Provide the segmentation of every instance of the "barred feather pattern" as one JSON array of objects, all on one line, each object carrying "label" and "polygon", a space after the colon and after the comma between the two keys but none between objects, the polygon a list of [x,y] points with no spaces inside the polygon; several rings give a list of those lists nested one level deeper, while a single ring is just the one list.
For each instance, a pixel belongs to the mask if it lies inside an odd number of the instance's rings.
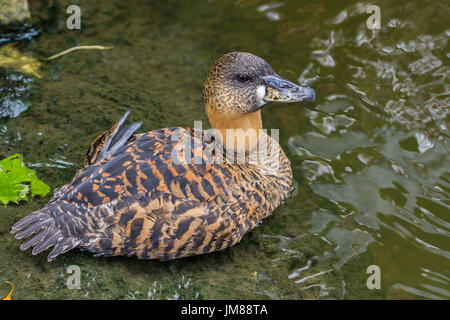
[{"label": "barred feather pattern", "polygon": [[[171,137],[178,130],[186,130],[194,143],[203,151],[211,145],[201,140],[202,133],[190,128],[167,128],[140,134],[129,135],[127,140],[112,136],[117,133],[124,134],[120,123],[98,138],[97,148],[103,149],[110,138],[120,143],[110,150],[95,150],[95,145],[90,147],[84,164],[70,183],[58,189],[48,204],[42,209],[32,213],[15,224],[11,232],[16,234],[16,239],[29,238],[21,246],[22,251],[33,247],[32,253],[37,254],[54,247],[48,256],[49,261],[74,248],[90,251],[96,256],[135,256],[141,259],[153,259],[168,260],[222,250],[239,242],[245,233],[251,230],[273,211],[289,193],[292,177],[290,162],[276,141],[269,140],[275,151],[263,164],[211,163],[210,159],[204,158],[201,164],[185,163],[175,164],[172,160],[172,151],[180,148],[181,140],[172,141]],[[276,173],[267,170],[276,160],[279,165]],[[199,156],[194,148],[190,151],[192,158]]]}]

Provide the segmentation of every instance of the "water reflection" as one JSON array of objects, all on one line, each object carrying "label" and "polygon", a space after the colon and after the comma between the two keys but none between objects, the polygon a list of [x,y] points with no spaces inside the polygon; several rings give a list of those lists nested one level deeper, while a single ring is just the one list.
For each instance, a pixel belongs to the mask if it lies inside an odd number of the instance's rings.
[{"label": "water reflection", "polygon": [[274,10],[275,9],[279,7],[283,6],[283,3],[269,3],[271,4],[267,4],[259,6],[257,9],[258,12],[264,13],[267,18],[272,21],[276,21],[281,19],[281,17],[279,13]]},{"label": "water reflection", "polygon": [[[396,270],[395,260],[386,265],[386,257],[393,256],[391,250],[396,246],[400,256],[413,245],[415,254],[406,254],[412,266],[403,271],[411,276],[404,284],[388,278],[389,295],[396,296],[395,291],[400,290],[426,298],[448,298],[448,268],[443,267],[450,257],[448,238],[450,234],[448,185],[449,163],[448,133],[447,128],[449,98],[448,67],[442,61],[445,57],[449,31],[445,30],[432,35],[412,33],[406,35],[402,30],[415,28],[426,21],[425,17],[410,21],[386,15],[388,23],[380,32],[374,33],[364,29],[363,22],[348,28],[348,23],[360,13],[364,5],[357,3],[342,10],[327,22],[331,29],[326,37],[313,38],[309,47],[311,61],[299,78],[300,83],[309,81],[318,85],[322,96],[316,111],[308,111],[307,116],[312,128],[288,139],[290,150],[302,160],[301,167],[306,180],[315,193],[346,208],[347,215],[344,219],[338,212],[316,211],[307,223],[311,225],[310,232],[333,243],[332,248],[314,259],[321,261],[337,257],[334,268],[342,267],[353,257],[368,251],[379,254],[373,258],[386,272]],[[430,275],[425,265],[432,265],[438,268],[437,276]],[[428,260],[417,260],[424,250],[432,257]],[[392,231],[403,239],[404,243],[393,241]],[[316,268],[307,277],[329,271]],[[293,274],[309,269],[310,264],[298,268]],[[330,89],[322,82],[335,81]]]},{"label": "water reflection", "polygon": [[30,84],[33,80],[31,76],[15,72],[0,69],[0,78],[2,81],[0,84],[0,118],[12,117],[16,117],[20,114],[28,109],[28,105],[27,101],[30,95]]}]

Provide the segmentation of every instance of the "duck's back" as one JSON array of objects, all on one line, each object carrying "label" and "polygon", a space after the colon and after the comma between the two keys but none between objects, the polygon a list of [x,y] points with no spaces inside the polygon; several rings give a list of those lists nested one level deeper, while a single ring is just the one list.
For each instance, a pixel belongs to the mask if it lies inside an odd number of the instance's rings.
[{"label": "duck's back", "polygon": [[[58,255],[76,247],[90,251],[99,256],[121,255],[136,256],[142,259],[170,259],[220,250],[236,243],[262,219],[269,215],[288,193],[292,177],[288,160],[280,148],[282,166],[277,176],[269,176],[254,165],[223,164],[211,162],[211,154],[204,151],[210,147],[194,129],[168,128],[131,136],[109,153],[89,152],[85,165],[69,184],[59,189],[46,207],[27,216],[13,227],[13,232],[19,231],[18,238],[35,235],[21,246],[22,250],[34,246],[33,255],[55,246],[47,259],[52,260]],[[107,139],[100,137],[103,144]],[[186,139],[190,140],[188,149]]]}]

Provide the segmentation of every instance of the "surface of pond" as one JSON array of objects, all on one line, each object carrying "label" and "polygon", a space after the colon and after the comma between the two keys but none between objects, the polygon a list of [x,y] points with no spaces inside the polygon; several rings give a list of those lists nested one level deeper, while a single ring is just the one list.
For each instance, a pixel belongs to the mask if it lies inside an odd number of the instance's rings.
[{"label": "surface of pond", "polygon": [[[318,95],[316,103],[272,104],[263,110],[264,127],[280,129],[280,142],[291,161],[295,179],[292,194],[274,213],[237,245],[222,252],[167,262],[145,261],[123,257],[96,259],[75,249],[48,264],[45,254],[37,256],[19,250],[20,243],[8,232],[15,221],[45,204],[49,197],[0,208],[0,284],[7,280],[15,283],[14,299],[46,299],[82,298],[111,299],[224,299],[385,299],[450,299],[449,121],[449,7],[445,1],[377,1],[381,11],[381,30],[369,30],[366,24],[368,3],[357,1],[142,1],[71,1],[31,4],[35,26],[41,34],[23,45],[21,51],[30,56],[47,57],[76,45],[113,45],[113,50],[75,52],[43,64],[41,79],[0,68],[2,87],[16,88],[14,100],[29,109],[17,117],[0,120],[0,159],[21,152],[29,167],[36,169],[39,177],[55,188],[70,181],[91,141],[131,109],[130,121],[143,120],[142,132],[169,126],[193,126],[194,119],[206,121],[201,96],[202,85],[211,63],[221,54],[232,51],[248,51],[265,58],[279,74],[295,82],[313,87]],[[65,28],[66,6],[79,4],[82,11],[82,29],[70,31]],[[68,265],[78,265],[82,270],[81,290],[68,290],[66,286]],[[370,265],[380,266],[381,289],[369,290],[366,284]],[[9,287],[0,285],[1,297],[9,293]]]}]

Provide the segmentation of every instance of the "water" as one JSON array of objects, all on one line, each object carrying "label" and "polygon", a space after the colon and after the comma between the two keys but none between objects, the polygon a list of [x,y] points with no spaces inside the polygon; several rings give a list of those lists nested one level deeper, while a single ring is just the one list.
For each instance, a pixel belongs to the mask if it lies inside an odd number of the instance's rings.
[{"label": "water", "polygon": [[[295,180],[291,196],[261,225],[234,247],[221,252],[164,263],[124,258],[93,259],[89,254],[73,251],[48,264],[45,255],[36,256],[19,251],[19,243],[9,233],[10,226],[20,218],[44,205],[48,198],[0,208],[0,282],[10,280],[17,286],[12,299],[88,298],[107,299],[211,299],[234,298],[279,299],[450,299],[449,135],[449,8],[447,3],[436,1],[378,1],[381,11],[381,30],[369,30],[366,26],[365,2],[347,1],[332,4],[328,1],[169,1],[153,3],[112,1],[61,1],[55,6],[31,4],[40,35],[21,51],[37,57],[47,57],[76,45],[114,45],[113,50],[76,52],[44,64],[41,78],[28,81],[23,94],[28,110],[18,116],[0,122],[1,158],[19,152],[43,180],[55,188],[69,181],[77,169],[91,141],[131,108],[130,121],[144,120],[143,131],[177,125],[192,126],[194,120],[206,120],[202,105],[201,90],[209,65],[221,54],[231,51],[249,51],[266,59],[281,76],[316,89],[317,102],[267,106],[263,112],[264,128],[280,128],[280,142],[291,161]],[[72,32],[65,29],[65,7],[76,2],[82,7],[82,30]],[[68,265],[79,265],[82,271],[81,290],[66,289]],[[369,265],[378,265],[381,272],[381,290],[369,290],[366,285]],[[10,287],[0,285],[0,293],[7,295]]]}]

